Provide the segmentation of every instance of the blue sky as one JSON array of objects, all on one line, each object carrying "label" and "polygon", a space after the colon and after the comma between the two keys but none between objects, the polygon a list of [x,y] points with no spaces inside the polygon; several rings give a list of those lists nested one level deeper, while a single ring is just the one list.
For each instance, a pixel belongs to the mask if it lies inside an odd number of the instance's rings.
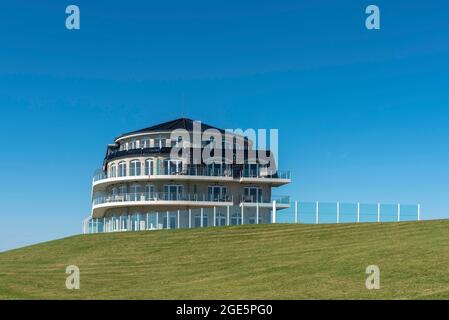
[{"label": "blue sky", "polygon": [[[0,223],[0,251],[11,248],[79,233],[82,219],[89,215],[92,172],[102,163],[106,145],[117,135],[185,115],[223,128],[279,128],[280,168],[292,171],[293,183],[277,192],[301,200],[422,203],[422,219],[449,218],[449,152],[447,147],[449,110],[449,4],[445,1],[228,1],[121,1],[72,1],[18,1],[3,3],[0,9],[0,95],[2,147],[0,161],[2,171]],[[369,31],[364,27],[365,9],[368,4],[377,4],[381,11],[381,31]],[[65,29],[65,6],[77,4],[81,11],[81,29],[75,32]]]}]

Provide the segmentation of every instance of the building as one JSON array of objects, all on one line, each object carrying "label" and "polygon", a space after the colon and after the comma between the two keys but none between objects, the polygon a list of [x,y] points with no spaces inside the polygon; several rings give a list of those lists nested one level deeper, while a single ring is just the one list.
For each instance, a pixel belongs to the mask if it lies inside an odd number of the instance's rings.
[{"label": "building", "polygon": [[277,170],[274,155],[268,150],[257,150],[253,141],[244,135],[217,128],[185,118],[181,118],[137,131],[124,134],[116,138],[113,144],[108,145],[102,168],[95,172],[92,187],[92,208],[90,217],[83,221],[83,233],[150,230],[265,223],[271,223],[276,211],[290,207],[290,200],[288,196],[273,196],[271,189],[290,183],[290,173]]}]

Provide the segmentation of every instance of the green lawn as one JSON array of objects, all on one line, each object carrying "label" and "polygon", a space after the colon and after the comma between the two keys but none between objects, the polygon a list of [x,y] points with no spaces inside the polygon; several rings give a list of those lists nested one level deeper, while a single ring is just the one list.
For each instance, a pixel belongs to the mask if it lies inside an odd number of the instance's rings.
[{"label": "green lawn", "polygon": [[[449,221],[428,221],[422,222],[370,224],[312,225],[261,225],[179,230],[81,235],[0,253],[0,299],[319,299],[410,299],[449,298]],[[381,289],[368,291],[365,286],[365,268],[372,264],[379,265],[381,272]],[[65,288],[65,269],[67,265],[77,265],[81,272],[81,290],[69,290]]]}]

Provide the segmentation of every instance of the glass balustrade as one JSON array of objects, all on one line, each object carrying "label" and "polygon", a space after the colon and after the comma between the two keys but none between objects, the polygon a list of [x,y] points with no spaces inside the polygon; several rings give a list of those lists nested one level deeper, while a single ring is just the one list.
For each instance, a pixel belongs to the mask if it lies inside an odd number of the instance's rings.
[{"label": "glass balustrade", "polygon": [[275,200],[277,204],[290,204],[290,196],[274,196],[267,198],[268,197],[249,195],[244,195],[241,197],[241,201],[245,203],[271,203]]},{"label": "glass balustrade", "polygon": [[212,194],[194,194],[172,193],[164,193],[155,192],[151,193],[130,193],[111,195],[107,195],[95,196],[93,199],[93,206],[105,203],[129,202],[142,201],[146,202],[157,201],[195,201],[199,202],[203,201],[218,202],[232,202],[233,200],[232,195],[219,195],[219,196]]},{"label": "glass balustrade", "polygon": [[[159,170],[153,170],[151,175],[160,176],[168,175],[169,176],[193,176],[216,177],[234,177],[234,168],[231,166],[224,166],[221,168],[212,168],[205,166],[199,166],[197,167],[193,166],[191,167],[178,168],[168,167],[163,167]],[[266,172],[262,172],[258,173],[253,171],[241,170],[237,177],[244,178],[290,179],[291,176],[289,171],[277,171],[272,173]],[[130,167],[130,173],[122,172],[122,174],[107,174],[100,169],[94,172],[93,181],[94,182],[110,178],[124,177],[129,176],[148,176],[148,170],[132,170]]]}]

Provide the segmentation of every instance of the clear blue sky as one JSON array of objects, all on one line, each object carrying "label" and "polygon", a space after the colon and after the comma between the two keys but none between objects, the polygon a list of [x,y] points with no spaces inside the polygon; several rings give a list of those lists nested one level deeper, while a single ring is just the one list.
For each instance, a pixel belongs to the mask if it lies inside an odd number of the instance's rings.
[{"label": "clear blue sky", "polygon": [[[302,200],[422,203],[423,219],[449,218],[449,125],[449,4],[445,1],[428,0],[424,1],[187,1],[54,1],[7,1],[0,6],[0,47],[1,169],[0,250],[74,234],[81,232],[81,220],[90,214],[91,173],[102,163],[106,145],[117,135],[185,115],[223,128],[278,128],[280,133],[280,167],[292,171],[294,182],[278,192]],[[364,28],[365,7],[373,2],[381,8],[381,31],[369,31]],[[81,9],[81,31],[65,30],[65,6],[76,3]],[[181,103],[183,93],[185,97],[185,112]]]}]

